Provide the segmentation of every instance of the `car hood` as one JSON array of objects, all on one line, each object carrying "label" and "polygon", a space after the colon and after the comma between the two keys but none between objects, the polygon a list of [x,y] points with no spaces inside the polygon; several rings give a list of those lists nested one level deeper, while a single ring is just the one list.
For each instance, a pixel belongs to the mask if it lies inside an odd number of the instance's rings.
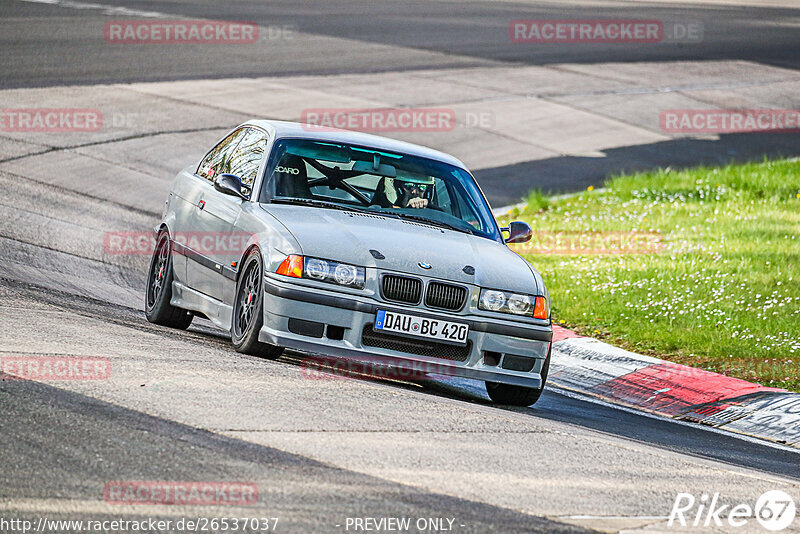
[{"label": "car hood", "polygon": [[[541,293],[534,271],[528,262],[502,244],[489,239],[411,221],[361,213],[291,205],[268,204],[261,206],[280,221],[296,239],[303,255],[360,265],[477,285],[484,287],[530,293]],[[370,250],[377,251],[386,258],[382,260],[374,258]],[[470,265],[476,271],[472,276],[463,270]],[[420,261],[430,265],[431,269],[424,269],[419,266]]]}]

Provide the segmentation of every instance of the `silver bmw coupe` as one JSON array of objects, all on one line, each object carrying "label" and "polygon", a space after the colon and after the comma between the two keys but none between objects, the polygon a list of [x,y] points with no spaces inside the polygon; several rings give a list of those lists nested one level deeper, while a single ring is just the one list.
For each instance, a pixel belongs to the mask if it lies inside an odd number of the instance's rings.
[{"label": "silver bmw coupe", "polygon": [[545,385],[549,366],[552,332],[549,295],[540,274],[506,244],[530,240],[531,228],[520,221],[500,229],[478,184],[460,161],[446,154],[423,147],[366,134],[287,122],[254,120],[241,125],[223,138],[199,161],[177,174],[166,201],[147,280],[145,310],[148,321],[185,330],[198,315],[229,331],[236,351],[277,359],[285,348],[336,358],[377,360],[388,366],[407,366],[424,371],[485,381],[489,396],[496,403],[529,406],[537,401]]}]

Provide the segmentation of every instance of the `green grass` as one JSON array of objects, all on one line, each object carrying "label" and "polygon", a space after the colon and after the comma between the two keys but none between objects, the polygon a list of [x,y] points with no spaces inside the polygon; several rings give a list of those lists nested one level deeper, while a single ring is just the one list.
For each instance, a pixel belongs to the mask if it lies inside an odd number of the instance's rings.
[{"label": "green grass", "polygon": [[[534,245],[516,249],[541,271],[551,293],[554,322],[631,350],[765,384],[800,391],[800,161],[782,160],[721,167],[705,167],[682,171],[666,170],[612,178],[600,189],[560,198],[547,198],[539,192],[530,193],[527,208],[514,210],[499,220],[504,224],[511,220],[527,220],[535,230]],[[543,252],[543,245],[559,236],[565,244],[595,232],[648,233],[661,241],[663,248],[617,254],[565,254],[563,245],[556,251]]]}]

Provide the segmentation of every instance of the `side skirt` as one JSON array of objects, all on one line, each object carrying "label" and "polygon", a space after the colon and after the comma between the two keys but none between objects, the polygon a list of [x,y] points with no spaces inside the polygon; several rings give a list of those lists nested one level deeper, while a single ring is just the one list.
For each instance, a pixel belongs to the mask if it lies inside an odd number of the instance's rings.
[{"label": "side skirt", "polygon": [[228,331],[231,329],[231,322],[233,310],[231,306],[188,287],[178,282],[173,282],[171,303],[173,306],[202,313],[217,326]]}]

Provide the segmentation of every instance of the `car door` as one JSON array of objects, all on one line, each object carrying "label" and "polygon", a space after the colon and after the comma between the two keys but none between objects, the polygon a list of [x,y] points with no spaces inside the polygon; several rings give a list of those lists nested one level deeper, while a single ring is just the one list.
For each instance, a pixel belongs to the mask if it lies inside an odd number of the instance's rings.
[{"label": "car door", "polygon": [[196,233],[194,226],[199,203],[213,180],[217,170],[221,170],[223,162],[236,146],[245,132],[240,128],[228,135],[210,150],[195,169],[182,171],[174,183],[170,194],[171,198],[170,208],[175,215],[171,226],[172,238],[175,242],[175,253],[173,257],[173,265],[176,281],[187,286],[191,287],[187,272],[187,258],[196,256],[197,252],[186,247],[193,244]]},{"label": "car door", "polygon": [[[202,188],[193,223],[194,230],[197,234],[195,254],[187,259],[187,277],[192,288],[228,305],[232,305],[235,291],[234,277],[239,259],[250,237],[235,229],[235,223],[241,212],[242,204],[246,200],[219,192],[213,186],[213,180],[209,180]],[[240,178],[243,184],[251,189],[266,150],[267,139],[264,132],[256,128],[243,128],[238,134],[218,166],[213,167],[211,173],[214,178],[225,173],[233,174]]]},{"label": "car door", "polygon": [[224,172],[226,163],[246,133],[245,128],[240,128],[230,134],[213,148],[201,161],[194,176],[195,180],[193,187],[184,193],[184,200],[189,207],[186,218],[176,238],[184,247],[186,259],[186,282],[189,287],[208,296],[212,296],[214,283],[216,279],[211,270],[219,272],[215,267],[216,261],[211,257],[214,246],[209,246],[209,240],[213,238],[213,229],[209,219],[199,216],[205,211],[209,196],[215,192],[213,184],[215,178]]}]

